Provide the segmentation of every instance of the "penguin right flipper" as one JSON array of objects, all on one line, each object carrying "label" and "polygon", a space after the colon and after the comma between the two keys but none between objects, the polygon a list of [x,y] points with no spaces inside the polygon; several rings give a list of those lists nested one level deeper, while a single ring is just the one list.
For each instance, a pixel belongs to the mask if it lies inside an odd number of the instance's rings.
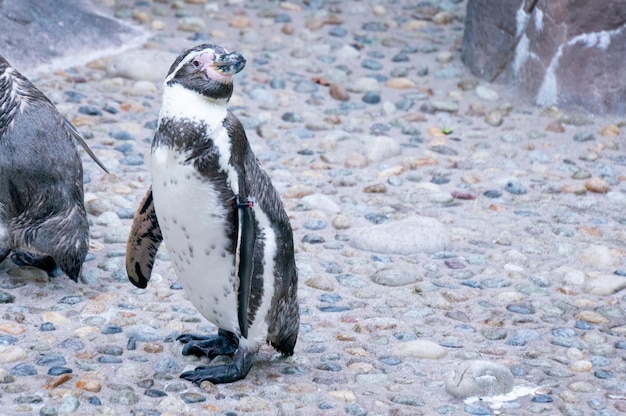
[{"label": "penguin right flipper", "polygon": [[241,201],[237,200],[238,216],[238,225],[239,243],[237,251],[238,253],[238,267],[239,285],[237,293],[238,307],[237,312],[239,325],[241,334],[244,338],[248,338],[248,315],[253,268],[254,246],[256,235],[253,212],[252,211],[252,202]]},{"label": "penguin right flipper", "polygon": [[109,175],[109,171],[93,152],[77,129],[72,125],[70,121],[64,118],[65,125],[70,133],[86,152],[96,164],[97,164]]},{"label": "penguin right flipper", "polygon": [[155,211],[153,201],[152,189],[150,186],[135,215],[132,227],[129,236],[126,251],[126,269],[130,282],[134,285],[140,288],[146,288],[149,281],[157,251],[163,239]]}]

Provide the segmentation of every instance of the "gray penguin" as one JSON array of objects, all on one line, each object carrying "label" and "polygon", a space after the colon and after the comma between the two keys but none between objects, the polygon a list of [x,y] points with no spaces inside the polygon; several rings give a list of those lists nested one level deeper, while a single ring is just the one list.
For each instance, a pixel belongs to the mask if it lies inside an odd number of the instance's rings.
[{"label": "gray penguin", "polygon": [[291,226],[279,196],[251,150],[242,124],[229,110],[227,105],[233,91],[233,76],[245,67],[245,59],[240,52],[229,53],[220,46],[204,44],[183,52],[173,63],[163,85],[163,100],[152,148],[152,184],[136,213],[127,248],[126,267],[130,281],[137,287],[147,287],[158,246],[165,241],[175,271],[188,298],[198,311],[218,328],[218,333],[210,336],[183,334],[178,339],[185,344],[182,353],[208,356],[231,355],[233,364],[205,366],[183,373],[181,377],[198,384],[205,380],[215,383],[229,383],[246,377],[261,345],[268,342],[283,355],[293,355],[299,328],[299,307],[297,297],[297,275]]},{"label": "gray penguin", "polygon": [[73,140],[77,140],[94,160],[106,171],[105,167],[96,157],[73,126],[59,113],[51,101],[29,81],[0,56],[0,262],[10,256],[18,266],[32,266],[45,270],[50,277],[56,277],[63,272],[74,281],[78,280],[83,262],[88,251],[88,223],[84,204],[82,162]]}]

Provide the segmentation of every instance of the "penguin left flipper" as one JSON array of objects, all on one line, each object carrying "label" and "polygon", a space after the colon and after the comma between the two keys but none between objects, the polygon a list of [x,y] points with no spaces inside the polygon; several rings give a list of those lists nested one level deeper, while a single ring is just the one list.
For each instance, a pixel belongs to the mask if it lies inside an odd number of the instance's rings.
[{"label": "penguin left flipper", "polygon": [[152,193],[152,188],[150,187],[136,212],[129,236],[126,251],[126,269],[128,277],[131,283],[137,287],[142,288],[146,288],[150,278],[157,251],[163,239],[161,231],[154,208]]},{"label": "penguin left flipper", "polygon": [[256,352],[252,353],[239,349],[233,357],[233,363],[229,364],[210,366],[198,366],[195,370],[182,373],[180,377],[199,385],[204,381],[209,381],[215,384],[228,383],[234,382],[245,378],[248,373],[257,354]]}]

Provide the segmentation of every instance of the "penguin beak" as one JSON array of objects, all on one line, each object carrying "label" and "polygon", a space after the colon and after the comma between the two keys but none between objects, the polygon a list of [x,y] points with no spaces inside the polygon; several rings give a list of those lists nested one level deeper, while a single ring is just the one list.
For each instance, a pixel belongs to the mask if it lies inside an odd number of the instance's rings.
[{"label": "penguin beak", "polygon": [[240,52],[235,51],[231,53],[215,57],[214,61],[214,65],[215,69],[222,73],[226,75],[233,75],[241,71],[245,66],[246,60]]}]

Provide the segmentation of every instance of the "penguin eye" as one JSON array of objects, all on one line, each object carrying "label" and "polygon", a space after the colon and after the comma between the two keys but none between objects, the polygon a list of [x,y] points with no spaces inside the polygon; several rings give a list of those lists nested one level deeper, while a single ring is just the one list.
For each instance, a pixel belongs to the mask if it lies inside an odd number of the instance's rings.
[{"label": "penguin eye", "polygon": [[199,67],[200,66],[200,62],[198,60],[194,60],[192,63],[195,67]]}]

